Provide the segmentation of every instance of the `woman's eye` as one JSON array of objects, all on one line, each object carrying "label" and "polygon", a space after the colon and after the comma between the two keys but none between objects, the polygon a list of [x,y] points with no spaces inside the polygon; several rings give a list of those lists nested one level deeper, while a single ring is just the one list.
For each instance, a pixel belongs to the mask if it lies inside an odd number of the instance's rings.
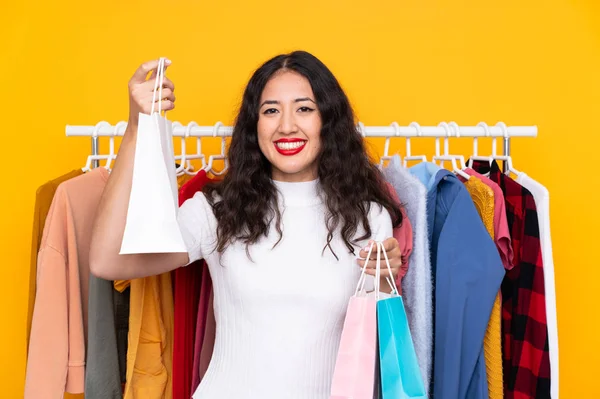
[{"label": "woman's eye", "polygon": [[271,114],[277,112],[277,109],[273,108],[271,108],[266,110],[262,113],[265,114]]},{"label": "woman's eye", "polygon": [[299,108],[300,111],[303,112],[308,112],[313,111],[313,109],[309,107],[305,107],[307,106]]}]

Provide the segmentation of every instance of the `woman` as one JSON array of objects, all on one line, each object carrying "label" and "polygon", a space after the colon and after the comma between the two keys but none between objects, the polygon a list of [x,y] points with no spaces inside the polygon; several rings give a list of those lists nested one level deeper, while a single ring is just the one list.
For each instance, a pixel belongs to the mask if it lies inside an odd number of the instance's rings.
[{"label": "woman", "polygon": [[[127,130],[100,205],[94,229],[90,259],[92,274],[108,279],[130,279],[163,273],[201,258],[206,259],[214,285],[214,304],[217,327],[215,346],[210,366],[194,397],[203,399],[232,398],[328,398],[331,380],[347,304],[355,289],[363,262],[355,259],[372,240],[381,241],[392,235],[392,227],[400,225],[402,216],[387,189],[379,170],[369,160],[348,99],[333,75],[324,64],[307,52],[298,51],[275,57],[264,64],[254,73],[247,86],[235,125],[228,154],[230,167],[222,182],[209,185],[181,206],[177,217],[189,253],[118,255],[123,233],[131,182],[138,112],[150,112],[157,61],[145,63],[137,70],[130,82],[130,115]],[[175,100],[173,83],[165,78],[163,109],[173,110]],[[395,275],[401,262],[397,243],[393,238],[386,240]],[[371,259],[366,272],[374,276],[374,263]],[[389,274],[384,269],[381,281]]]}]

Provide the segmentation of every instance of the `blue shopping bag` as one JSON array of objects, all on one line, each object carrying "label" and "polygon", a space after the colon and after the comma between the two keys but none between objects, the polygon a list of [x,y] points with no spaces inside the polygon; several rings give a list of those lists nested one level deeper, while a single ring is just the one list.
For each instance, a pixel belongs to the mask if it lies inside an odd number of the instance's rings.
[{"label": "blue shopping bag", "polygon": [[[379,399],[427,399],[420,369],[418,363],[402,297],[397,294],[397,289],[394,281],[388,281],[393,288],[392,297],[387,299],[379,299],[377,303],[377,317],[380,379],[379,377]],[[384,253],[388,268],[391,275],[391,270],[385,251],[381,251]]]}]

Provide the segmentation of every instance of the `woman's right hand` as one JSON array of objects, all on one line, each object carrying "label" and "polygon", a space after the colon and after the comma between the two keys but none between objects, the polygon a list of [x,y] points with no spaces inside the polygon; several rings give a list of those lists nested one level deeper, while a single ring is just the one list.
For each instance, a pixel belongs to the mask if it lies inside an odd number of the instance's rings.
[{"label": "woman's right hand", "polygon": [[[153,60],[141,64],[129,81],[129,112],[128,127],[134,128],[138,126],[139,113],[150,114],[152,109],[153,95],[159,60]],[[163,80],[162,99],[161,110],[168,111],[174,109],[175,98],[174,93],[174,83],[165,76]],[[165,70],[171,64],[171,60],[165,60]],[[154,102],[159,103],[158,92]],[[149,78],[147,78],[150,72],[152,72]],[[157,104],[154,109],[157,110]]]},{"label": "woman's right hand", "polygon": [[[105,187],[96,212],[92,234],[89,257],[89,265],[91,273],[106,280],[128,280],[165,273],[189,262],[188,253],[120,254],[127,216],[132,183],[137,134],[138,117],[140,113],[150,114],[157,70],[159,62],[155,60],[144,63],[136,70],[129,83],[130,112],[127,130],[120,144],[118,155]],[[173,83],[165,78],[163,82],[162,110],[173,110],[175,100]]]}]

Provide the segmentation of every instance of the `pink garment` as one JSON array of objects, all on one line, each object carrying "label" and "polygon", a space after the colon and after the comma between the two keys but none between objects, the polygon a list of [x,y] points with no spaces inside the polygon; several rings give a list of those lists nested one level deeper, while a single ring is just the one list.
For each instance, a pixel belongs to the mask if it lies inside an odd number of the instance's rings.
[{"label": "pink garment", "polygon": [[45,225],[38,257],[36,298],[34,307],[28,357],[24,397],[26,399],[62,398],[65,392],[72,393],[84,393],[85,357],[85,345],[87,338],[87,319],[90,240],[95,213],[108,178],[108,171],[104,168],[98,168],[87,173],[64,182],[59,185],[53,200]]},{"label": "pink garment", "polygon": [[402,265],[398,274],[396,282],[397,288],[398,286],[399,295],[402,295],[402,290],[401,281],[406,274],[409,268],[409,264],[408,260],[413,248],[413,231],[412,226],[405,209],[402,205],[393,187],[390,183],[386,182],[389,191],[393,198],[400,208],[403,218],[402,223],[400,226],[393,229],[393,237],[398,241],[401,252]]},{"label": "pink garment", "polygon": [[[216,325],[214,313],[212,283],[206,264],[202,264],[203,268],[197,319],[196,326],[196,333],[194,349],[194,356],[192,382],[192,392],[195,392],[205,374],[211,359],[214,346]],[[406,274],[409,267],[408,260],[413,248],[413,229],[405,210],[400,201],[392,185],[386,182],[389,191],[393,198],[400,208],[403,218],[402,224],[393,230],[393,237],[398,241],[401,252],[402,265],[398,274],[396,283],[400,295],[402,295],[401,280]]]},{"label": "pink garment", "polygon": [[[507,221],[505,202],[503,191],[497,184],[485,176],[480,174],[472,169],[467,167],[464,171],[471,176],[474,176],[478,178],[485,184],[492,189],[494,196],[494,232],[495,242],[505,269],[510,271],[513,267],[513,259],[514,255],[511,243],[511,239]],[[465,179],[459,176],[459,177],[464,183]]]}]

